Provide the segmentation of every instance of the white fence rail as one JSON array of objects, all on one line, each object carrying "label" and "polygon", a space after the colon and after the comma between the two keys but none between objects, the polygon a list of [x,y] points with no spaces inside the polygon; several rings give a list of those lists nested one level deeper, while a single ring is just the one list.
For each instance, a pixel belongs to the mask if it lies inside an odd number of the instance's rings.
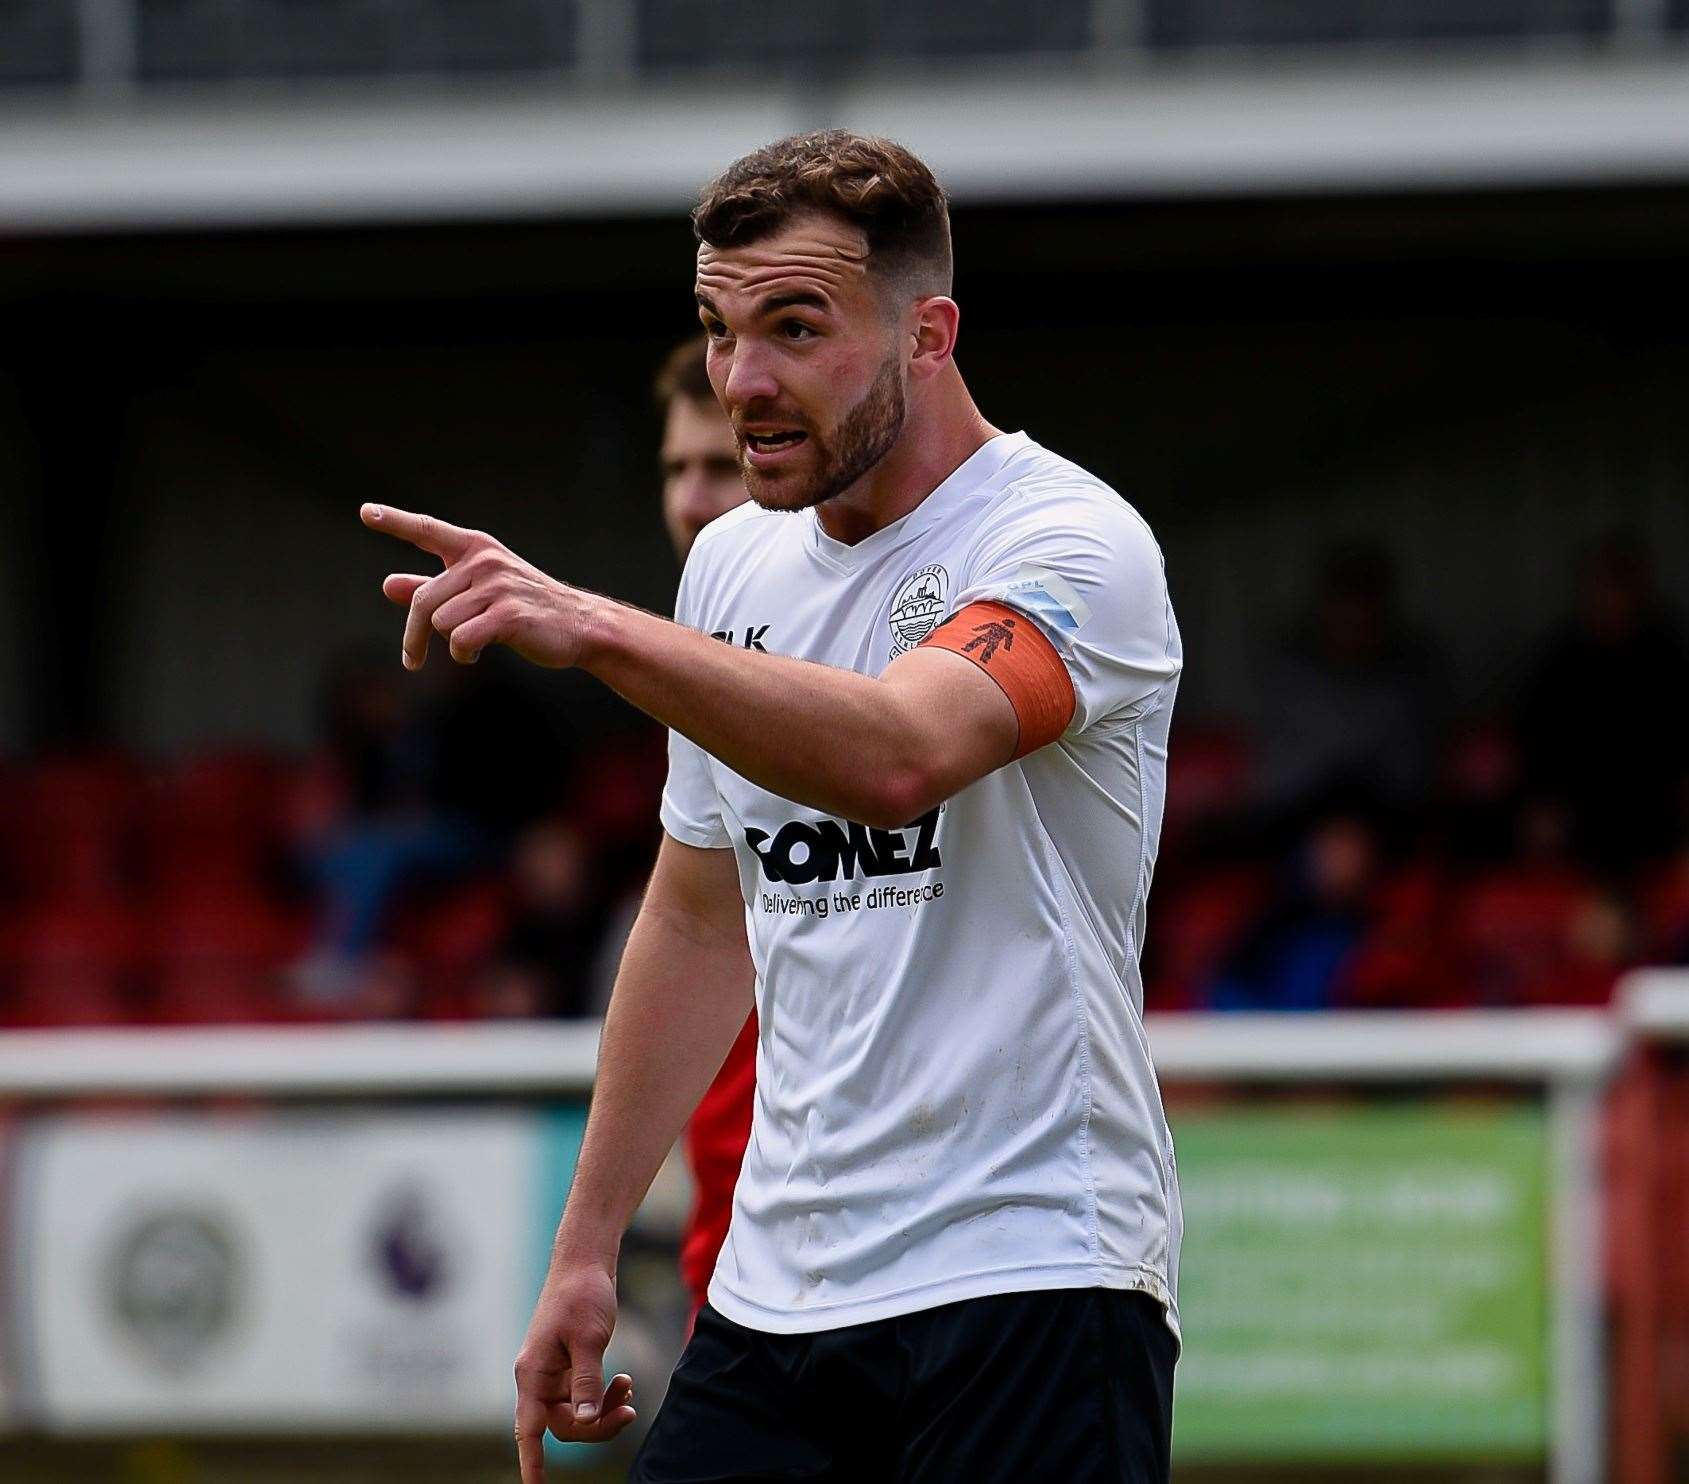
[{"label": "white fence rail", "polygon": [[[88,1096],[259,1094],[278,1098],[585,1093],[592,1084],[599,1032],[597,1022],[302,1027],[11,1031],[0,1034],[0,1098]],[[1622,1031],[1609,1017],[1597,1013],[1544,1011],[1512,1013],[1151,1015],[1148,1032],[1160,1074],[1169,1081],[1312,1082],[1382,1082],[1418,1080],[1590,1083],[1600,1081],[1617,1061]],[[1666,1016],[1670,993],[1641,1001],[1655,1018]]]}]

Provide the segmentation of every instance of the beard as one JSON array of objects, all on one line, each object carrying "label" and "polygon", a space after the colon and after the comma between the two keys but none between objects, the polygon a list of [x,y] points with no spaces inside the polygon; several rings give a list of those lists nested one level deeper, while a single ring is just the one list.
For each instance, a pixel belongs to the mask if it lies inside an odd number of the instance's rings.
[{"label": "beard", "polygon": [[741,461],[741,472],[750,498],[764,509],[794,512],[810,508],[837,496],[859,480],[889,453],[901,434],[906,416],[906,402],[896,357],[884,361],[865,396],[842,418],[830,442],[811,430],[806,441],[812,451],[810,472],[773,478],[766,477],[747,462]]}]

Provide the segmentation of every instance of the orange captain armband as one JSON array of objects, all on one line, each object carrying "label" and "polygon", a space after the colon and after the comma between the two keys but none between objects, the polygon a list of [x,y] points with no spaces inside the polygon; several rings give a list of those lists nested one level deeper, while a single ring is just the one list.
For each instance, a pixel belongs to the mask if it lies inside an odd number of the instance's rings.
[{"label": "orange captain armband", "polygon": [[1013,756],[1016,760],[1059,738],[1070,724],[1076,709],[1076,697],[1067,667],[1051,642],[1034,621],[1007,605],[992,601],[978,601],[967,604],[921,642],[921,646],[947,649],[973,662],[995,681],[1011,703],[1019,724],[1019,742]]}]

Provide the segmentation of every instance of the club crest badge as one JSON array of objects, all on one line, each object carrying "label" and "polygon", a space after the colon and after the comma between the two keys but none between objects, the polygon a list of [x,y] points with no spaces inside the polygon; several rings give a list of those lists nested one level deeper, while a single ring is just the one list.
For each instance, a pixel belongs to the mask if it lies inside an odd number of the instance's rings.
[{"label": "club crest badge", "polygon": [[109,1318],[137,1352],[159,1372],[182,1376],[201,1367],[239,1325],[244,1296],[243,1260],[234,1225],[225,1213],[186,1206],[140,1213],[122,1228],[104,1266],[105,1308]]},{"label": "club crest badge", "polygon": [[889,612],[889,624],[892,636],[891,654],[895,656],[914,648],[933,632],[944,615],[950,579],[945,568],[938,565],[928,565],[911,574],[902,581],[894,593]]}]

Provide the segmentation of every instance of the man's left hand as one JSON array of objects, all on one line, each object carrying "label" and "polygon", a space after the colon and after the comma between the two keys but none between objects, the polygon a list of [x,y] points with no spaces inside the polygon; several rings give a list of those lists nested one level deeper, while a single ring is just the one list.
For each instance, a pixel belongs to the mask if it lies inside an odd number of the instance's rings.
[{"label": "man's left hand", "polygon": [[547,576],[485,533],[457,527],[433,517],[368,503],[359,512],[366,527],[403,539],[441,559],[445,570],[432,578],[416,574],[392,574],[383,581],[383,595],[408,610],[401,660],[407,669],[419,669],[426,657],[431,629],[446,637],[452,659],[472,664],[489,644],[503,643],[532,663],[558,669],[579,662],[586,611],[592,596]]}]

